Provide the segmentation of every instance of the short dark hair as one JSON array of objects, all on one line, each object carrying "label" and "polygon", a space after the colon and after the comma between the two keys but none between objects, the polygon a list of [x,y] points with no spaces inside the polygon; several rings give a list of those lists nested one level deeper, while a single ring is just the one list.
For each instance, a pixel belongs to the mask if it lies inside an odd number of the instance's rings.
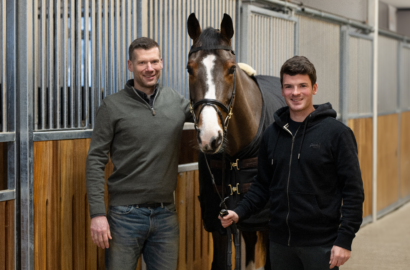
[{"label": "short dark hair", "polygon": [[157,47],[159,51],[159,53],[161,53],[160,50],[158,43],[152,39],[145,37],[139,37],[132,42],[129,47],[129,60],[133,61],[133,53],[135,49],[141,49],[148,50]]},{"label": "short dark hair", "polygon": [[317,79],[315,67],[314,66],[306,57],[302,56],[294,56],[286,61],[282,66],[280,72],[280,76],[281,86],[283,86],[283,75],[286,74],[292,76],[300,74],[304,75],[308,75],[311,81],[312,85],[313,86],[316,82]]}]

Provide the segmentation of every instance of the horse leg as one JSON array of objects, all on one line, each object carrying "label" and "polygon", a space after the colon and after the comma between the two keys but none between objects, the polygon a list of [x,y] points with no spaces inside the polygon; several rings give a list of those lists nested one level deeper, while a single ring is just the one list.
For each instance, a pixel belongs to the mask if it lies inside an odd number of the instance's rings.
[{"label": "horse leg", "polygon": [[226,268],[227,262],[226,258],[227,254],[227,237],[226,235],[222,235],[218,232],[212,232],[213,242],[213,259],[212,266],[211,270],[225,270]]},{"label": "horse leg", "polygon": [[245,269],[248,270],[254,270],[255,268],[255,247],[257,240],[257,236],[256,232],[242,231],[242,235],[244,239],[245,245]]},{"label": "horse leg", "polygon": [[266,260],[264,268],[266,270],[271,270],[270,253],[270,245],[269,234],[269,230],[267,229],[268,230],[261,231],[261,234],[263,239],[263,243],[265,247]]}]

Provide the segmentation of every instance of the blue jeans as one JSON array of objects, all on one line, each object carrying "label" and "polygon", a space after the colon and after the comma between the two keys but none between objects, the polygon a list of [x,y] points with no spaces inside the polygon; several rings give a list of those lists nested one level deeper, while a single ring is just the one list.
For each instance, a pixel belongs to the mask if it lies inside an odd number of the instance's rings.
[{"label": "blue jeans", "polygon": [[153,208],[137,208],[133,205],[125,206],[110,206],[107,217],[111,232],[112,240],[109,241],[109,248],[105,250],[105,260],[106,270],[135,270],[140,256],[142,253],[147,266],[147,270],[175,270],[177,266],[178,253],[179,247],[179,227],[174,203],[163,207]]},{"label": "blue jeans", "polygon": [[[270,242],[270,255],[271,265],[272,270],[329,270],[330,264],[329,264],[332,246],[302,247],[284,246],[271,241]],[[339,269],[336,265],[332,270],[337,270]]]}]

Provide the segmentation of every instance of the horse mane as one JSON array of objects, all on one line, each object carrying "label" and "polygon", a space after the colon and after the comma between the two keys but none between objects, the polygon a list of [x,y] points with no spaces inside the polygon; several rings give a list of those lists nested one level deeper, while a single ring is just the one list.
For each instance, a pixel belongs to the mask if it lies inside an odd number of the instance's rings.
[{"label": "horse mane", "polygon": [[220,31],[211,27],[209,27],[202,31],[198,39],[197,45],[205,48],[220,45],[221,38],[220,35]]}]

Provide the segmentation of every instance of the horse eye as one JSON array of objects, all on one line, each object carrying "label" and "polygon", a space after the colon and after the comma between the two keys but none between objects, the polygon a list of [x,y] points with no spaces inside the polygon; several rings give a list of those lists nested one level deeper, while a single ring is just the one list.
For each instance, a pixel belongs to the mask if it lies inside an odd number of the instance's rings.
[{"label": "horse eye", "polygon": [[193,69],[191,67],[187,67],[187,72],[191,75],[193,75]]},{"label": "horse eye", "polygon": [[236,68],[236,66],[232,66],[229,70],[229,74],[233,74],[235,72]]}]

